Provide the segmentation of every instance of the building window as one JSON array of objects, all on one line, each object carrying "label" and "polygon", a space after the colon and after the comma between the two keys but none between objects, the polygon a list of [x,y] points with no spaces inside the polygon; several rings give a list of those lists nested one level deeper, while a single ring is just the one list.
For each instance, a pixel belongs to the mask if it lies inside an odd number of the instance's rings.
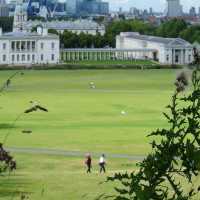
[{"label": "building window", "polygon": [[169,61],[169,55],[166,55],[166,60]]},{"label": "building window", "polygon": [[41,56],[41,61],[43,61],[44,57],[42,53]]},{"label": "building window", "polygon": [[52,41],[51,46],[53,50],[55,47],[55,45]]},{"label": "building window", "polygon": [[188,55],[188,61],[191,62],[191,55]]},{"label": "building window", "polygon": [[15,55],[12,55],[12,62],[16,61],[15,60]]},{"label": "building window", "polygon": [[5,51],[6,47],[6,43],[3,43],[3,48]]},{"label": "building window", "polygon": [[22,57],[22,61],[25,61],[25,55],[23,53]]},{"label": "building window", "polygon": [[22,41],[21,44],[21,50],[24,51],[25,49],[25,43],[26,45],[25,41]]},{"label": "building window", "polygon": [[45,48],[44,47],[44,43],[41,43],[41,49]]},{"label": "building window", "polygon": [[3,60],[5,63],[6,59],[6,55],[3,55]]},{"label": "building window", "polygon": [[175,62],[178,63],[179,61],[179,56],[177,54],[175,57]]},{"label": "building window", "polygon": [[27,57],[27,61],[30,61],[30,55],[28,53]]},{"label": "building window", "polygon": [[27,41],[27,49],[30,50],[30,41]]},{"label": "building window", "polygon": [[18,53],[17,55],[17,61],[21,60],[20,59],[20,57]]},{"label": "building window", "polygon": [[15,44],[14,40],[11,44],[11,49],[14,50],[15,50]]},{"label": "building window", "polygon": [[33,53],[32,57],[32,61],[35,61],[35,55]]},{"label": "building window", "polygon": [[18,52],[20,49],[20,42],[18,40],[16,45]]},{"label": "building window", "polygon": [[53,53],[51,56],[51,60],[54,61],[55,57]]},{"label": "building window", "polygon": [[35,41],[32,41],[32,50],[36,49],[35,48]]}]

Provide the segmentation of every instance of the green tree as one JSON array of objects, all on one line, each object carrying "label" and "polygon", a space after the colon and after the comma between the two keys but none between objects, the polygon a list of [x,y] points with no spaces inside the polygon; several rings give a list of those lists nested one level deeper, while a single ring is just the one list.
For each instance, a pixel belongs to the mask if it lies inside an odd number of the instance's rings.
[{"label": "green tree", "polygon": [[0,17],[0,27],[2,27],[4,33],[5,32],[11,32],[13,27],[13,17]]},{"label": "green tree", "polygon": [[48,29],[48,33],[59,35],[60,34],[56,31],[58,30],[53,29]]},{"label": "green tree", "polygon": [[113,22],[106,27],[106,30],[105,39],[110,46],[115,47],[115,39],[116,35],[120,34],[120,32],[138,32],[141,34],[153,35],[155,32],[156,28],[150,24],[142,21],[140,20],[120,20],[122,21],[117,21]]},{"label": "green tree", "polygon": [[196,41],[200,42],[200,26],[191,26],[181,32],[180,35],[180,37],[192,43]]},{"label": "green tree", "polygon": [[156,35],[164,37],[179,37],[180,33],[187,28],[187,23],[182,19],[175,19],[177,18],[170,20],[166,22],[165,22],[158,27],[156,31]]}]

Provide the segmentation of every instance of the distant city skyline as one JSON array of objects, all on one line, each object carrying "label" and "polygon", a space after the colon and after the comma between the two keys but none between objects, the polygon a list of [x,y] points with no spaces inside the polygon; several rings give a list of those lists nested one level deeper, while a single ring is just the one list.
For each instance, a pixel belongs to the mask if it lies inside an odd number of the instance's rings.
[{"label": "distant city skyline", "polygon": [[[154,11],[164,11],[164,10],[166,7],[166,0],[130,0],[105,0],[103,1],[108,1],[110,4],[110,10],[118,10],[121,6],[123,9],[124,10],[129,10],[130,7],[136,7],[140,9],[147,9],[151,7],[152,7]],[[200,7],[200,1],[198,0],[180,0],[180,1],[183,6],[184,11],[188,11],[192,6],[196,7]]]}]

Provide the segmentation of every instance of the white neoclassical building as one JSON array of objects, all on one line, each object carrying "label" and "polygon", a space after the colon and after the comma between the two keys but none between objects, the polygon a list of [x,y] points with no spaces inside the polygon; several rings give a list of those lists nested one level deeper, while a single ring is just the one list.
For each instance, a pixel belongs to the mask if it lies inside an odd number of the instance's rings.
[{"label": "white neoclassical building", "polygon": [[27,13],[23,7],[22,1],[17,4],[15,11],[14,17],[13,32],[7,33],[3,33],[0,27],[0,65],[5,65],[38,64],[54,64],[59,63],[60,53],[59,46],[59,37],[53,34],[49,34],[47,29],[38,25],[37,32],[29,32],[25,29],[25,25],[27,20]]},{"label": "white neoclassical building", "polygon": [[[182,39],[178,38],[167,38],[151,36],[143,35],[138,34],[140,33],[134,32],[123,32],[119,34],[121,35],[116,36],[116,48],[119,49],[138,49],[145,50],[141,53],[142,52],[132,55],[132,54],[129,56],[134,56],[136,60],[137,59],[150,59],[158,61],[163,64],[173,64],[182,65],[191,63],[193,60],[193,46],[188,42]],[[146,49],[150,50],[152,51],[145,52]]]}]

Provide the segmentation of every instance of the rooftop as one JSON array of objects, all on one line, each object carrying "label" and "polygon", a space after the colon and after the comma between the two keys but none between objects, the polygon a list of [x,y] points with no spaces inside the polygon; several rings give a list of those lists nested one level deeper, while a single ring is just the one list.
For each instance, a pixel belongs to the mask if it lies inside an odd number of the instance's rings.
[{"label": "rooftop", "polygon": [[0,35],[0,39],[12,39],[10,38],[17,39],[25,39],[29,38],[31,39],[38,38],[42,38],[46,39],[47,38],[57,39],[60,37],[57,35],[48,33],[47,35],[43,35],[39,34],[36,32],[9,32],[7,33],[3,33],[1,37]]},{"label": "rooftop", "polygon": [[47,28],[58,29],[65,29],[82,30],[88,30],[95,29],[104,30],[105,28],[105,26],[104,25],[100,25],[97,23],[91,20],[85,20],[67,21],[63,21],[65,20],[59,21],[59,20],[43,22],[35,20],[36,21],[33,21],[29,20],[26,25],[28,29],[29,28],[39,25],[46,26]]},{"label": "rooftop", "polygon": [[160,43],[167,45],[182,45],[191,46],[191,44],[185,40],[184,40],[180,38],[167,38],[154,36],[142,35],[137,32],[122,32],[121,34],[120,32],[120,37],[130,38],[134,38],[135,39],[149,41],[153,42]]}]

